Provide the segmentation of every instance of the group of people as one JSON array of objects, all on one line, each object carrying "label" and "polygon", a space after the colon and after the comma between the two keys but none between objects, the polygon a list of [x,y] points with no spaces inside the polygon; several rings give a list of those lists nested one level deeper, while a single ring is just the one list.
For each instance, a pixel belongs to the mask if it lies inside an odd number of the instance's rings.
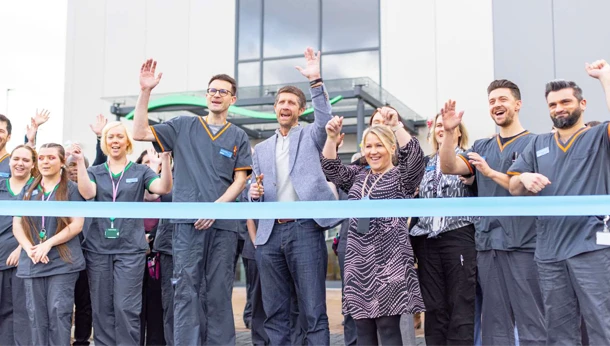
[{"label": "group of people", "polygon": [[[602,344],[610,343],[610,249],[595,238],[604,228],[603,216],[551,217],[456,217],[244,220],[107,218],[0,216],[0,344],[70,345],[73,308],[80,280],[89,286],[95,345],[143,345],[148,306],[147,279],[159,280],[164,342],[169,345],[235,345],[235,329],[231,298],[238,251],[243,247],[252,315],[250,324],[253,345],[330,344],[325,282],[328,257],[323,231],[341,225],[340,247],[346,344],[373,345],[402,345],[400,317],[425,311],[425,333],[427,345]],[[210,78],[206,95],[209,114],[204,117],[181,116],[149,127],[148,106],[151,94],[162,78],[151,58],[140,69],[140,93],[134,113],[133,134],[120,122],[97,121],[101,154],[90,167],[79,145],[44,144],[35,149],[35,131],[49,116],[44,111],[33,118],[24,144],[7,153],[6,146],[12,130],[9,118],[0,115],[0,200],[152,202],[262,203],[348,199],[361,200],[528,195],[601,195],[610,193],[610,123],[586,127],[582,118],[587,103],[575,82],[549,81],[545,94],[555,132],[536,136],[523,129],[518,117],[522,102],[518,86],[507,80],[494,80],[487,89],[490,115],[501,131],[497,135],[468,144],[468,133],[454,101],[449,100],[429,125],[433,152],[426,157],[418,141],[405,128],[397,111],[388,105],[374,111],[360,145],[361,157],[346,165],[337,156],[343,140],[343,117],[334,116],[320,72],[320,52],[305,50],[306,66],[297,68],[308,81],[316,121],[304,127],[298,123],[307,103],[304,92],[291,85],[277,91],[274,107],[279,126],[275,134],[252,149],[246,132],[227,121],[229,107],[237,101],[237,81],[224,73]],[[610,66],[602,59],[586,66],[587,73],[601,82],[610,109]],[[135,164],[128,159],[135,141],[151,141],[155,149],[143,153]],[[240,243],[240,229],[248,234]]]}]

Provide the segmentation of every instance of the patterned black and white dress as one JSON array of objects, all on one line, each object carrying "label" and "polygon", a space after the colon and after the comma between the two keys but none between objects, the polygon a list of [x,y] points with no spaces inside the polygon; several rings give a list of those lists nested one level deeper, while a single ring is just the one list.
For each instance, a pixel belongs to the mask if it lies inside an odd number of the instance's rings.
[{"label": "patterned black and white dress", "polygon": [[[368,234],[357,233],[358,219],[351,218],[348,233],[345,266],[343,310],[355,319],[374,318],[385,316],[392,316],[425,311],[417,276],[414,267],[414,257],[408,235],[407,218],[371,218]],[[329,180],[348,193],[350,200],[362,200],[362,188],[366,179],[365,193],[373,186],[369,199],[403,199],[412,197],[424,174],[424,165],[423,152],[417,139],[413,138],[408,144],[398,150],[398,165],[385,173],[374,185],[379,175],[371,172],[367,180],[369,171],[366,167],[355,165],[342,165],[339,159],[322,159],[323,170]]]}]

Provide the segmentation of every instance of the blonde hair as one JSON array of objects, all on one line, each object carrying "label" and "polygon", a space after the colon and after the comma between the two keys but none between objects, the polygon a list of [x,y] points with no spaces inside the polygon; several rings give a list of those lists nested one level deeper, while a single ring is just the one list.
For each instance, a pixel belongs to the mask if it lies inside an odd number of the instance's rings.
[{"label": "blonde hair", "polygon": [[[458,127],[459,130],[458,147],[463,150],[467,150],[469,139],[467,130],[464,124],[461,122]],[[433,155],[439,152],[439,144],[436,139],[435,133],[434,132],[437,124],[437,120],[441,115],[440,113],[435,116],[430,129],[430,143],[432,144],[433,150],[432,156]]]},{"label": "blonde hair", "polygon": [[382,125],[373,125],[365,130],[363,134],[361,146],[361,153],[364,157],[365,144],[367,136],[370,134],[377,136],[382,143],[384,147],[391,155],[394,162],[396,154],[396,144],[397,146],[396,138],[392,130],[388,126]]},{"label": "blonde hair", "polygon": [[109,130],[119,126],[123,127],[127,140],[127,145],[126,152],[128,155],[133,153],[133,143],[134,141],[131,134],[127,129],[123,123],[119,121],[114,121],[110,122],[103,128],[101,138],[101,148],[103,152],[106,156],[110,156],[107,149],[107,134]]}]

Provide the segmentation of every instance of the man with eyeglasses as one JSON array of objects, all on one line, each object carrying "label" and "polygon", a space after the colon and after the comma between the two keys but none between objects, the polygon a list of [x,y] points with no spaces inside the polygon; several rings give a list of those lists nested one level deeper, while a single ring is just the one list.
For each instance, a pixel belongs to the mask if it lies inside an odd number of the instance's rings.
[{"label": "man with eyeglasses", "polygon": [[[134,118],[133,135],[135,140],[152,142],[158,152],[172,151],[174,156],[174,180],[173,202],[234,202],[246,185],[246,178],[251,168],[251,149],[247,135],[242,129],[227,122],[228,107],[236,102],[236,81],[229,76],[222,74],[213,76],[209,82],[206,97],[209,114],[204,117],[179,116],[159,125],[148,126],[148,104],[152,90],[160,81],[162,74],[155,75],[156,62],[151,59],[142,64],[140,76],[141,91],[137,103]],[[237,224],[234,220],[192,219],[171,220],[176,224],[173,235],[173,255],[175,288],[174,311],[174,341],[176,345],[235,345],[235,331],[231,301],[234,275],[233,265],[238,241]]]}]

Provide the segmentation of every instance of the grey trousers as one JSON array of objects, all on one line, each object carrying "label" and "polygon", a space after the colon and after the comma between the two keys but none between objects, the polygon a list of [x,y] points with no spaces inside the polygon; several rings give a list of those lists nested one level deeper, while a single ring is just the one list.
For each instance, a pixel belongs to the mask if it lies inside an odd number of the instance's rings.
[{"label": "grey trousers", "polygon": [[[585,323],[590,345],[610,345],[610,249],[604,249],[578,255],[563,261],[551,263],[538,263],[541,289],[543,294],[547,329],[548,333],[547,345],[579,345],[581,341],[581,314]],[[521,328],[518,333],[522,333]]]},{"label": "grey trousers", "polygon": [[29,326],[29,319],[27,314],[24,281],[23,279],[16,277],[17,268],[12,268],[6,270],[0,271],[0,345],[32,345],[31,333],[23,330]]},{"label": "grey trousers", "polygon": [[196,230],[193,224],[177,224],[173,234],[173,252],[175,289],[174,304],[174,341],[176,345],[235,345],[235,329],[232,306],[232,293],[234,277],[234,262],[238,238],[238,233],[214,228],[203,230]]},{"label": "grey trousers", "polygon": [[142,269],[145,264],[146,258],[145,253],[106,255],[86,251],[85,256],[90,287],[93,316],[94,334],[95,345],[138,345],[140,341],[140,315],[142,308]]},{"label": "grey trousers", "polygon": [[546,340],[546,329],[544,323],[544,314],[542,297],[539,284],[538,273],[533,253],[526,252],[489,250],[491,251],[479,251],[477,255],[477,264],[479,281],[482,291],[482,345],[515,345],[515,323],[518,330],[519,345],[523,346],[544,344]]},{"label": "grey trousers", "polygon": [[[26,308],[29,319],[29,325],[31,329],[32,345],[58,345],[63,346],[70,345],[71,335],[72,317],[74,302],[74,288],[79,275],[78,271],[77,273],[62,274],[45,277],[24,279],[26,303]],[[23,330],[24,326],[20,326],[20,330]]]},{"label": "grey trousers", "polygon": [[161,253],[160,255],[161,267],[161,284],[162,296],[163,318],[164,333],[166,344],[170,346],[174,345],[174,335],[173,331],[174,317],[174,290],[172,282],[173,274],[173,256]]}]

